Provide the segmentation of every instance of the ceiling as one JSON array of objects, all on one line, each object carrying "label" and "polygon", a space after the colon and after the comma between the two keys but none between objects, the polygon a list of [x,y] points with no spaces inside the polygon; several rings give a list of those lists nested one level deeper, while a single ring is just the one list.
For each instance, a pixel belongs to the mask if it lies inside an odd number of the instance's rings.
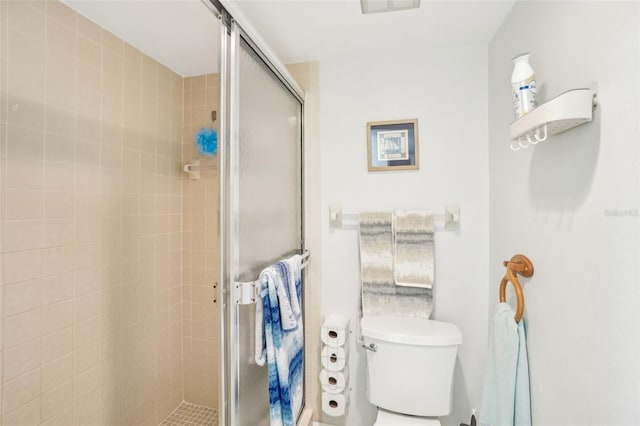
[{"label": "ceiling", "polygon": [[[244,16],[283,63],[323,60],[370,52],[409,52],[414,49],[454,45],[487,44],[513,6],[515,0],[486,1],[482,0],[463,1],[451,0],[439,1],[423,0],[419,9],[362,15],[359,0],[237,0],[232,3]],[[62,0],[78,12],[183,76],[190,76],[218,72],[217,54],[219,41],[218,21],[200,0]]]},{"label": "ceiling", "polygon": [[347,55],[376,52],[409,52],[414,49],[456,45],[487,44],[493,36],[514,4],[515,0],[486,1],[482,0],[469,1],[447,0],[441,1],[423,0],[417,9],[362,15],[359,0],[238,0],[233,2],[246,16],[283,63],[290,63],[343,57]]},{"label": "ceiling", "polygon": [[200,0],[61,0],[81,14],[158,61],[183,77],[206,74],[216,72],[218,68],[219,34],[219,22]]}]

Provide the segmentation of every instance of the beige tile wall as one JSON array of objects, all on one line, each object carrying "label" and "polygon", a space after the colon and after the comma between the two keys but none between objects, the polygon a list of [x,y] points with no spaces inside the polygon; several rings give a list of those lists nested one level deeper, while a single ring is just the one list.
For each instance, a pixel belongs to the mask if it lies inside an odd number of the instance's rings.
[{"label": "beige tile wall", "polygon": [[[2,335],[4,328],[4,290],[4,274],[2,266],[4,263],[4,227],[2,224],[4,215],[5,197],[4,183],[5,179],[5,165],[1,158],[2,153],[6,144],[6,113],[7,105],[6,101],[7,83],[7,50],[6,35],[8,8],[7,2],[0,2],[0,366],[4,366],[3,359],[3,339]],[[2,368],[0,368],[0,415],[2,412],[3,398],[3,384],[4,380],[3,375]],[[0,416],[0,423],[2,423],[1,416]]]},{"label": "beige tile wall", "polygon": [[119,425],[156,425],[183,397],[182,372],[181,232],[182,205],[181,140],[182,135],[183,79],[55,0],[26,2],[17,1],[1,2],[2,128],[1,166],[2,174],[2,328],[2,424]]},{"label": "beige tile wall", "polygon": [[[7,48],[6,35],[8,7],[7,2],[0,2],[0,268],[4,265],[4,226],[1,225],[4,218],[5,194],[4,184],[5,180],[5,165],[1,157],[6,145],[6,117],[7,105],[6,101],[7,83]],[[2,268],[0,271],[0,366],[4,365],[4,339],[2,335],[4,330],[4,290],[4,273]],[[2,422],[1,418],[3,401],[2,396],[4,392],[2,368],[0,368],[0,422]]]},{"label": "beige tile wall", "polygon": [[[192,139],[199,127],[210,126],[210,110],[217,110],[219,83],[217,74],[184,79],[55,0],[28,2],[0,2],[0,148],[0,260],[2,264],[0,300],[0,404],[3,424],[120,425],[158,424],[181,400],[218,407],[218,379],[219,313],[213,286],[218,274],[218,172],[202,172],[200,181],[189,180],[179,171],[181,162],[198,157],[203,164],[218,162],[197,154]],[[317,408],[317,385],[319,304],[313,303],[307,313],[307,402]],[[315,256],[308,273],[307,300],[319,299],[319,224],[307,214],[307,243]],[[317,65],[296,65],[291,69],[309,93],[317,86]],[[307,178],[307,193],[316,191],[314,180]],[[307,132],[313,135],[313,122],[307,119]],[[307,134],[307,156],[314,153]]]},{"label": "beige tile wall", "polygon": [[[219,347],[219,304],[212,301],[218,297],[213,286],[218,279],[219,263],[219,235],[218,231],[219,185],[217,168],[215,171],[201,171],[199,180],[191,180],[185,176],[183,183],[184,202],[183,207],[183,266],[184,393],[186,401],[211,407],[218,407]],[[218,165],[218,157],[208,157],[198,153],[194,141],[194,137],[200,128],[218,126],[211,121],[211,111],[218,110],[219,88],[219,74],[212,74],[203,76],[185,78],[183,153],[185,160],[199,160],[201,165]]]}]

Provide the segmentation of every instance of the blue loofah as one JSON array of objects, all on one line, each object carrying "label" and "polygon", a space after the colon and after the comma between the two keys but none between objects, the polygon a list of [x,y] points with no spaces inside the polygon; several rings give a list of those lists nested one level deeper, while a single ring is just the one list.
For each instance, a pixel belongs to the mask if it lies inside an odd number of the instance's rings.
[{"label": "blue loofah", "polygon": [[199,152],[204,155],[213,156],[217,155],[218,143],[217,131],[207,128],[203,128],[198,131],[195,137],[195,141],[198,147]]}]

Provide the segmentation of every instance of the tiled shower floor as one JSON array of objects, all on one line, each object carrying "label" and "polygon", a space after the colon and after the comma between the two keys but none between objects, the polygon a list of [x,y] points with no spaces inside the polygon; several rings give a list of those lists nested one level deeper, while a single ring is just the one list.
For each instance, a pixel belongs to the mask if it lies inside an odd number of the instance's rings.
[{"label": "tiled shower floor", "polygon": [[170,413],[160,426],[218,426],[218,410],[211,408],[197,405],[185,402],[182,402],[174,411]]}]

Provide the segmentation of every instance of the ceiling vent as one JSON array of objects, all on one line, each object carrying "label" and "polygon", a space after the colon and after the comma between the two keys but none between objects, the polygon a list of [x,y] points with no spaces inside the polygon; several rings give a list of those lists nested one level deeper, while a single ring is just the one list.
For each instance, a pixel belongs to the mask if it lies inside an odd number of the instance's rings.
[{"label": "ceiling vent", "polygon": [[364,14],[388,12],[419,8],[421,0],[360,0],[362,12]]}]

